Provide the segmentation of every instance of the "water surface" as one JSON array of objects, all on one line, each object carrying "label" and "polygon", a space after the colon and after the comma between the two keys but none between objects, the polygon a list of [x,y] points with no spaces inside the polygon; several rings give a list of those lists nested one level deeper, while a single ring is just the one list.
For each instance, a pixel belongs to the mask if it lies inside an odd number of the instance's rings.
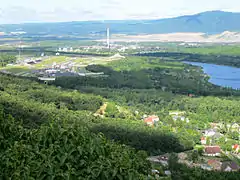
[{"label": "water surface", "polygon": [[240,89],[240,68],[231,67],[229,66],[219,65],[204,63],[196,62],[192,62],[184,61],[184,63],[202,67],[204,72],[210,76],[209,82],[210,82],[213,84],[218,85],[224,87],[230,87],[234,89]]}]

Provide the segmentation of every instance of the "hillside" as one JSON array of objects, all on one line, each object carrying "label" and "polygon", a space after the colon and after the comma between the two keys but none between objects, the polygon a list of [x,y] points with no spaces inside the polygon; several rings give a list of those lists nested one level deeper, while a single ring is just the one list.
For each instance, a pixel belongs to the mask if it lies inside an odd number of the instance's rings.
[{"label": "hillside", "polygon": [[[13,179],[117,179],[156,179],[151,170],[155,168],[159,170],[160,179],[198,179],[203,178],[224,180],[239,179],[240,174],[236,172],[218,172],[186,167],[182,164],[176,164],[177,160],[171,154],[168,167],[151,164],[146,160],[148,156],[184,152],[188,152],[190,160],[196,160],[193,156],[195,151],[191,151],[195,146],[200,144],[200,139],[203,131],[208,130],[213,122],[223,125],[217,130],[222,133],[223,137],[213,139],[214,144],[221,146],[222,150],[231,152],[233,143],[235,144],[240,140],[234,127],[227,128],[231,123],[239,124],[240,113],[239,108],[239,91],[214,86],[208,82],[201,69],[175,61],[168,61],[164,58],[142,57],[128,57],[118,61],[112,61],[103,65],[90,65],[86,67],[88,71],[97,72],[103,72],[110,76],[102,77],[60,77],[48,85],[38,82],[33,78],[22,78],[9,75],[0,74],[0,178],[5,179],[11,174]],[[160,120],[148,128],[144,117],[158,116]],[[197,162],[206,164],[206,161],[200,162],[202,155],[199,153]],[[165,171],[169,169],[172,173],[171,177],[167,177]],[[182,112],[183,116],[173,117],[170,115]],[[95,116],[96,113],[105,116]],[[191,92],[197,96],[190,96]],[[223,140],[228,137],[227,143]]]},{"label": "hillside", "polygon": [[141,33],[150,34],[159,34],[181,32],[200,32],[210,34],[216,34],[221,33],[225,31],[240,31],[240,24],[236,23],[240,18],[240,13],[236,13],[219,11],[210,11],[193,15],[189,15],[172,18],[153,20],[135,20],[113,21],[102,21],[74,22],[52,23],[25,24],[13,25],[2,25],[0,31],[7,32],[15,31],[21,29],[21,31],[25,31],[29,34],[54,35],[61,35],[65,34],[72,35],[79,35],[84,36],[92,34],[93,35],[99,34],[101,35],[105,35],[106,26],[110,26],[112,34],[143,34]]},{"label": "hillside", "polygon": [[[235,32],[225,31],[219,34],[208,35],[207,33],[194,33],[190,32],[190,33],[185,32],[179,33],[156,34],[136,35],[117,35],[112,37],[112,39],[116,42],[136,41],[139,42],[192,42],[211,43],[235,43],[240,42],[240,32]],[[99,41],[105,41],[105,39],[103,39]]]}]

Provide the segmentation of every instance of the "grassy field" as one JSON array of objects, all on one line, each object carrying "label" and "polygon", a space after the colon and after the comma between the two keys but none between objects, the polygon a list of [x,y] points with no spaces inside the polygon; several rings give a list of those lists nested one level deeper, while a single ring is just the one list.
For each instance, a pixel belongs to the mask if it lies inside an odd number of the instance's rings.
[{"label": "grassy field", "polygon": [[131,58],[127,58],[120,61],[115,61],[108,63],[108,66],[111,66],[114,70],[119,71],[124,70],[129,71],[145,69],[152,69],[156,68],[167,69],[182,69],[184,68],[184,64],[180,62],[167,62],[154,59],[152,60],[146,61],[146,58],[132,57]]},{"label": "grassy field", "polygon": [[48,40],[44,41],[40,41],[39,43],[41,47],[55,47],[55,48],[67,46],[71,46],[75,48],[79,46],[85,46],[96,45],[97,43],[98,42],[90,41],[80,40],[70,41],[66,40],[62,41],[56,40]]},{"label": "grassy field", "polygon": [[1,70],[5,70],[12,73],[16,74],[24,72],[27,73],[32,71],[33,69],[34,71],[34,68],[32,69],[28,67],[24,66],[17,65],[15,66],[8,66],[1,69]]},{"label": "grassy field", "polygon": [[51,57],[47,59],[46,59],[39,63],[35,65],[34,66],[34,67],[39,68],[45,67],[49,65],[51,65],[55,62],[58,63],[62,63],[67,62],[67,58],[66,60],[67,57],[63,56],[58,56],[60,57]]},{"label": "grassy field", "polygon": [[180,50],[178,51],[189,53],[206,54],[211,54],[228,55],[240,55],[240,46],[234,46],[230,45],[228,46],[216,46],[200,47],[183,48],[178,49]]},{"label": "grassy field", "polygon": [[[78,69],[79,72],[86,72],[85,67],[91,64],[99,64],[104,65],[108,63],[112,63],[110,62],[115,60],[107,57],[77,57],[57,56],[53,56],[43,60],[42,62],[36,64],[30,65],[18,65],[8,66],[0,69],[0,70],[4,70],[14,74],[17,75],[22,75],[22,74],[26,75],[30,75],[32,70],[42,69],[44,68],[48,68],[52,66],[54,62],[57,64],[68,63],[72,62],[75,63],[75,69]],[[82,68],[77,68],[77,67],[81,67]]]}]

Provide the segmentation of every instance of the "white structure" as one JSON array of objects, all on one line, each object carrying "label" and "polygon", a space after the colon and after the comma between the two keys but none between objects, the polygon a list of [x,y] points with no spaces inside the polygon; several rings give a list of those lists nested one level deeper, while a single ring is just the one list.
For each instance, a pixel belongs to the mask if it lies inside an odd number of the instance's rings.
[{"label": "white structure", "polygon": [[110,30],[111,29],[107,28],[107,46],[109,50],[110,48]]},{"label": "white structure", "polygon": [[207,137],[211,137],[215,135],[216,133],[216,131],[212,129],[207,130],[205,132],[205,136]]},{"label": "white structure", "polygon": [[186,112],[184,111],[172,111],[174,112],[169,112],[169,115],[174,115],[178,116],[186,114]]},{"label": "white structure", "polygon": [[122,56],[118,53],[110,57],[110,59],[124,59],[125,57],[126,56]]},{"label": "white structure", "polygon": [[26,33],[25,31],[18,31],[16,32],[10,32],[10,34],[15,35],[27,34]]},{"label": "white structure", "polygon": [[45,73],[56,73],[58,71],[54,69],[50,69],[45,71],[47,72]]},{"label": "white structure", "polygon": [[55,81],[56,78],[50,78],[42,77],[38,77],[39,80],[46,81]]},{"label": "white structure", "polygon": [[239,124],[235,123],[233,123],[231,127],[231,131],[232,130],[238,131],[240,128]]},{"label": "white structure", "polygon": [[202,145],[206,145],[207,143],[207,138],[206,137],[202,137],[201,139],[201,143]]}]

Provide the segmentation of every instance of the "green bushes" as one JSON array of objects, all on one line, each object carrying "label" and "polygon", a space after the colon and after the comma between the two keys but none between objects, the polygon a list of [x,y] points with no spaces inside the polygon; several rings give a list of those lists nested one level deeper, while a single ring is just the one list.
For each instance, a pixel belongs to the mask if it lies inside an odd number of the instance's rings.
[{"label": "green bushes", "polygon": [[2,54],[1,52],[0,57],[0,66],[3,67],[7,65],[8,64],[17,62],[16,61],[16,57],[11,55],[6,54]]},{"label": "green bushes", "polygon": [[142,152],[135,152],[133,149],[107,141],[102,135],[94,135],[88,132],[80,123],[76,122],[70,124],[58,121],[53,121],[51,124],[43,125],[38,129],[26,129],[22,127],[21,123],[14,121],[14,119],[1,113],[0,118],[0,179],[84,179],[145,179],[150,170],[150,165],[148,161],[146,161],[146,154]]},{"label": "green bushes", "polygon": [[67,108],[67,109],[76,111],[79,110],[86,110],[94,112],[103,104],[103,100],[100,96],[88,95],[77,92],[69,91],[64,91],[52,86],[46,86],[35,82],[30,80],[13,77],[5,75],[1,75],[0,78],[0,87],[6,92],[12,95],[18,95],[16,96],[21,97],[24,99],[29,99],[40,102],[41,103],[46,103],[53,104],[58,108]]},{"label": "green bushes", "polygon": [[104,134],[108,139],[111,139],[122,144],[125,144],[135,148],[135,149],[147,151],[149,154],[160,154],[168,152],[180,152],[184,150],[186,144],[181,144],[178,139],[176,135],[170,132],[162,132],[161,128],[157,129],[153,129],[149,127],[144,126],[143,122],[132,122],[129,120],[122,120],[104,120],[104,122],[98,124],[94,124],[91,130],[96,133],[100,132]]}]

